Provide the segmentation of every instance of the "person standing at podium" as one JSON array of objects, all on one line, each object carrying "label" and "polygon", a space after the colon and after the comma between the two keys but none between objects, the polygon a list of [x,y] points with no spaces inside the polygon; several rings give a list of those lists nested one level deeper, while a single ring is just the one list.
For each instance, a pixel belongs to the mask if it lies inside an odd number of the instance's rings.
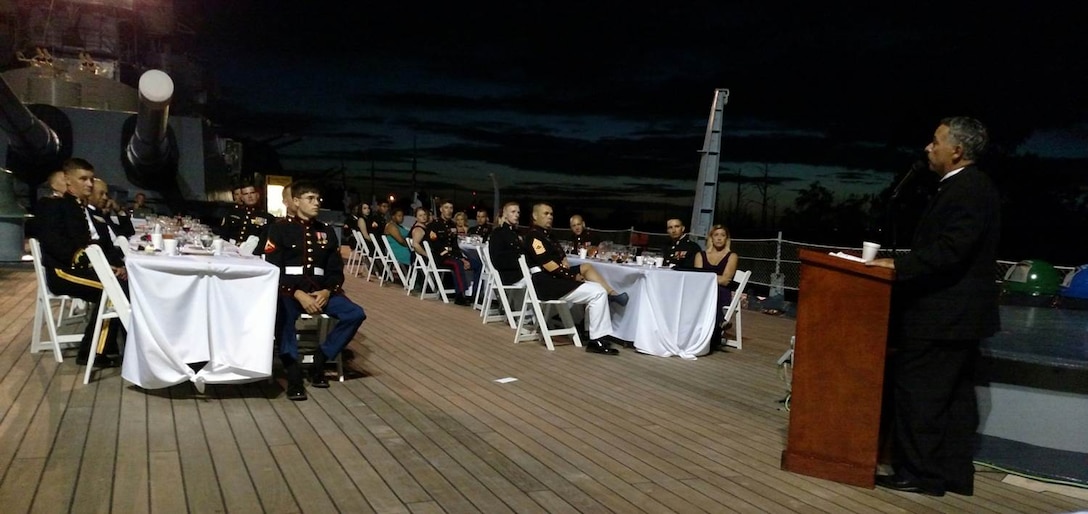
[{"label": "person standing at podium", "polygon": [[975,165],[988,140],[987,128],[977,120],[965,116],[942,119],[926,151],[929,169],[940,175],[939,189],[920,218],[909,253],[892,259],[876,259],[866,264],[894,269],[897,277],[893,288],[891,339],[895,349],[890,357],[889,379],[892,385],[894,475],[876,477],[877,485],[896,490],[941,496],[946,492],[973,495],[974,475],[973,458],[979,421],[973,379],[981,339],[992,335],[999,330],[998,292],[994,277],[1000,213],[999,195],[991,180]]}]

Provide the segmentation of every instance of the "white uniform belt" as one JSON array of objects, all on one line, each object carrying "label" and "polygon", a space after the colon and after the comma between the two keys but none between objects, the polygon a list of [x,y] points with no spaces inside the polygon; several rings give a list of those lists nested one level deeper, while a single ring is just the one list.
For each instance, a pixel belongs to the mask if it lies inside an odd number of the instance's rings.
[{"label": "white uniform belt", "polygon": [[537,266],[532,266],[534,267],[529,268],[530,273],[533,274],[539,273],[543,271],[541,267]]},{"label": "white uniform belt", "polygon": [[[287,266],[283,269],[286,275],[303,275],[304,266]],[[317,276],[323,276],[324,272],[323,268],[318,267],[314,267],[312,275]]]}]

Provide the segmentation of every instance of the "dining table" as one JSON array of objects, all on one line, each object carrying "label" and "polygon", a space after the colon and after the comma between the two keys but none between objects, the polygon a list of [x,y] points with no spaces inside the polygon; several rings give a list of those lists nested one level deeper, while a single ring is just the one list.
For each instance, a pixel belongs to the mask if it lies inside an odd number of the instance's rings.
[{"label": "dining table", "polygon": [[136,252],[126,258],[131,306],[131,326],[127,336],[122,367],[122,378],[145,389],[163,388],[189,381],[202,393],[206,384],[225,384],[249,382],[271,377],[274,327],[280,270],[258,257],[227,252],[220,256],[195,248],[181,255]]},{"label": "dining table", "polygon": [[708,353],[712,333],[715,328],[715,317],[717,305],[717,275],[708,272],[675,270],[670,268],[631,263],[618,263],[594,259],[586,259],[571,255],[567,258],[571,266],[589,262],[616,291],[629,293],[629,300],[626,306],[610,303],[613,337],[632,342],[639,352],[662,357],[678,356],[683,359],[692,360]]}]

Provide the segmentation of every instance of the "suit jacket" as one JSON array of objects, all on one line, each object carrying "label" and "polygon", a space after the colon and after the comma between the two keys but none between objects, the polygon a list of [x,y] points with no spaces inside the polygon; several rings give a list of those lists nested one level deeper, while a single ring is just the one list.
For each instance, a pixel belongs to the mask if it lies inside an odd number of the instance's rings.
[{"label": "suit jacket", "polygon": [[344,280],[343,263],[340,253],[340,246],[334,228],[318,220],[304,220],[295,216],[279,220],[269,225],[263,251],[267,262],[275,265],[281,269],[280,282],[280,293],[292,297],[297,289],[309,293],[325,289],[329,290],[331,294],[341,294]]},{"label": "suit jacket", "polygon": [[916,229],[910,253],[895,259],[896,277],[893,299],[893,333],[906,338],[942,340],[979,339],[993,335],[1000,327],[998,309],[998,291],[994,268],[1000,229],[1000,200],[996,188],[983,172],[972,165],[940,183],[938,192],[927,207]]},{"label": "suit jacket", "polygon": [[124,256],[123,251],[114,244],[114,239],[113,235],[121,235],[119,234],[111,234],[112,223],[111,223],[108,215],[104,215],[101,211],[92,206],[88,206],[87,211],[95,228],[98,238],[96,242],[102,249],[104,254],[112,266],[120,267],[124,265]]},{"label": "suit jacket", "polygon": [[488,245],[490,260],[498,273],[502,284],[509,285],[516,283],[523,278],[518,259],[523,252],[521,237],[511,225],[504,223],[492,231]]},{"label": "suit jacket", "polygon": [[43,199],[38,202],[35,209],[35,234],[41,244],[43,266],[55,269],[68,270],[89,268],[90,263],[83,250],[91,243],[91,234],[84,211],[85,207],[72,195],[66,194],[62,197],[53,199]]}]

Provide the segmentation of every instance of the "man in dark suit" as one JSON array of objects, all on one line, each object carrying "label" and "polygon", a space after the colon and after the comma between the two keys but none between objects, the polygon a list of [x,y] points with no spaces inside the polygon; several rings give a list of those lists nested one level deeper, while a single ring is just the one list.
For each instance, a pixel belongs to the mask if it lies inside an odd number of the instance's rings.
[{"label": "man in dark suit", "polygon": [[984,124],[966,116],[943,119],[926,149],[929,168],[941,176],[939,187],[917,226],[910,253],[893,259],[877,259],[867,264],[896,269],[891,334],[895,349],[890,358],[890,377],[892,386],[894,475],[875,477],[878,485],[897,490],[942,496],[946,491],[966,495],[973,495],[973,455],[978,416],[973,380],[980,339],[993,335],[999,329],[998,292],[994,275],[999,229],[1000,206],[998,192],[987,176],[974,165],[989,139]]},{"label": "man in dark suit", "polygon": [[[73,158],[66,161],[63,167],[65,172],[67,192],[61,197],[39,202],[34,215],[40,224],[36,235],[39,239],[42,251],[42,264],[46,272],[46,280],[50,290],[56,294],[65,294],[96,304],[101,300],[102,285],[85,252],[89,245],[107,242],[96,240],[97,232],[92,233],[93,222],[85,203],[93,191],[94,169],[90,163],[80,158]],[[109,366],[115,363],[107,356],[117,352],[116,339],[121,327],[118,319],[111,319],[104,324],[102,337],[98,342],[93,341],[94,321],[88,323],[77,356],[77,364],[85,365],[93,348],[99,355],[95,361],[95,366]],[[127,275],[122,262],[110,262],[114,272],[127,292]]]}]

